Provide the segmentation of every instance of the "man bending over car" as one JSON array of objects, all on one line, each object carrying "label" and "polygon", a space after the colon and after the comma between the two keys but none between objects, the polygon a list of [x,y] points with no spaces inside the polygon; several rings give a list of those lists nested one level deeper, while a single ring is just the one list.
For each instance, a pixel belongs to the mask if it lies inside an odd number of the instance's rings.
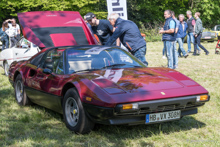
[{"label": "man bending over car", "polygon": [[147,62],[145,57],[146,51],[146,43],[142,36],[136,24],[133,22],[129,20],[125,20],[121,19],[117,13],[114,13],[110,14],[109,18],[108,18],[111,24],[111,25],[115,27],[115,32],[114,30],[113,34],[106,43],[106,45],[112,45],[115,41],[119,36],[119,38],[121,42],[131,53],[133,55],[141,61],[147,66],[148,66],[148,62]]}]

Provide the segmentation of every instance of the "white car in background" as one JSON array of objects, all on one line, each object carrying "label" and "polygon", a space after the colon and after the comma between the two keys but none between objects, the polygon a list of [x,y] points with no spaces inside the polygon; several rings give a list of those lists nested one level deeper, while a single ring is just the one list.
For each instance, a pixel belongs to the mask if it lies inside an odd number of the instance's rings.
[{"label": "white car in background", "polygon": [[22,37],[20,41],[13,47],[5,49],[4,50],[0,52],[0,66],[4,67],[5,75],[8,76],[8,70],[12,62],[16,61],[27,60],[40,51],[40,49],[34,44]]}]

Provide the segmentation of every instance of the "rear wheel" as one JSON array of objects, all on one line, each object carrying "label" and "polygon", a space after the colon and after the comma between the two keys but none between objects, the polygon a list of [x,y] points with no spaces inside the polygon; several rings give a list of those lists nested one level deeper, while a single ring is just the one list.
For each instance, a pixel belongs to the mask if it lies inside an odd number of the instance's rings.
[{"label": "rear wheel", "polygon": [[24,92],[24,87],[21,75],[19,74],[16,78],[14,86],[15,92],[15,98],[18,104],[22,106],[29,105],[31,104],[31,102],[27,96],[25,90]]},{"label": "rear wheel", "polygon": [[8,76],[9,66],[8,62],[6,60],[4,63],[4,67],[5,75]]},{"label": "rear wheel", "polygon": [[89,132],[93,129],[94,125],[94,121],[93,123],[86,115],[84,110],[79,96],[77,92],[74,88],[70,88],[66,93],[63,100],[63,115],[66,126],[68,129],[78,134],[84,134]]}]

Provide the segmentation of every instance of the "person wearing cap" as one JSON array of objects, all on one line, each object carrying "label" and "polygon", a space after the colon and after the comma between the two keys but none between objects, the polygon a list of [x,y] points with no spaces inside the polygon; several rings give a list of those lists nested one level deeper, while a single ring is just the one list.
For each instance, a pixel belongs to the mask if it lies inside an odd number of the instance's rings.
[{"label": "person wearing cap", "polygon": [[106,20],[100,19],[102,20],[97,19],[94,13],[88,12],[90,13],[87,13],[84,17],[91,26],[92,32],[97,35],[103,46],[104,45],[105,45],[107,41],[110,37],[112,34],[114,30],[113,26],[112,26],[108,20]]},{"label": "person wearing cap", "polygon": [[142,36],[137,26],[134,22],[129,20],[125,20],[121,19],[117,13],[113,13],[109,15],[109,21],[113,27],[114,26],[115,26],[115,30],[113,34],[109,39],[106,44],[106,45],[110,45],[118,38],[119,38],[121,42],[129,51],[129,52],[141,61],[147,66],[148,66],[148,62],[147,62],[145,57],[146,53],[146,42]]}]

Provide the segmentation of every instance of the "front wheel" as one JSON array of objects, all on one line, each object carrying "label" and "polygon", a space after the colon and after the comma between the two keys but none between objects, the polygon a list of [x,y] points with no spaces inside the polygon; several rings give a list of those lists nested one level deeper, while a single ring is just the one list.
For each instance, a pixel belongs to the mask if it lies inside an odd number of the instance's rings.
[{"label": "front wheel", "polygon": [[68,129],[78,134],[84,134],[89,132],[93,129],[94,125],[94,121],[93,123],[86,115],[82,105],[81,101],[77,92],[74,88],[70,88],[66,93],[63,100],[63,115],[66,126]]},{"label": "front wheel", "polygon": [[16,78],[14,86],[15,92],[15,98],[18,104],[22,106],[29,105],[31,104],[31,102],[27,96],[25,90],[24,92],[24,87],[21,75],[19,74]]},{"label": "front wheel", "polygon": [[4,63],[4,67],[5,75],[8,76],[9,66],[8,62],[6,60]]}]

